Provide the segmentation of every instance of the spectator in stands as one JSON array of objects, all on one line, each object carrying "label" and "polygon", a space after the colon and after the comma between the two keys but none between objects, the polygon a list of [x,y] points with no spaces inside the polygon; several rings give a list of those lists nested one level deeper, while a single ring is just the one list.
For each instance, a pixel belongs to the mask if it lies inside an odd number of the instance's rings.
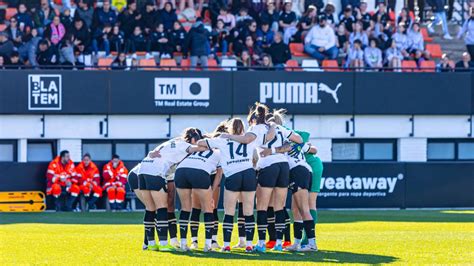
[{"label": "spectator in stands", "polygon": [[244,49],[248,51],[252,59],[252,65],[255,65],[259,63],[261,55],[263,52],[261,48],[256,45],[252,37],[251,36],[247,36],[245,40],[245,44]]},{"label": "spectator in stands", "polygon": [[82,161],[75,167],[72,179],[74,183],[78,184],[83,194],[87,201],[88,209],[96,209],[95,203],[102,195],[102,189],[100,179],[100,173],[98,168],[95,163],[91,159],[91,155],[87,153],[82,156]]},{"label": "spectator in stands", "polygon": [[218,17],[220,14],[220,10],[223,8],[227,10],[226,4],[227,6],[226,0],[215,0],[209,2],[209,8],[212,25],[212,27],[215,27],[218,19]]},{"label": "spectator in stands", "polygon": [[103,3],[102,7],[97,7],[95,10],[93,17],[93,28],[100,30],[101,29],[106,25],[114,25],[117,21],[117,15],[115,11],[111,8],[111,5],[109,0],[104,0]]},{"label": "spectator in stands", "polygon": [[244,68],[240,70],[249,70],[248,67],[249,69],[252,65],[252,60],[248,51],[247,50],[243,50],[240,56],[237,60],[237,66],[240,68]]},{"label": "spectator in stands", "polygon": [[[141,16],[137,10],[137,6],[135,0],[130,0],[127,5],[127,8],[122,11],[119,15],[118,18],[118,23],[119,21],[121,31],[124,33],[125,38],[128,38],[133,32],[136,26],[139,26],[140,22]],[[163,15],[162,13],[162,17],[164,17]]]},{"label": "spectator in stands", "polygon": [[38,65],[43,66],[51,66],[57,64],[57,57],[54,51],[50,46],[50,42],[44,39],[40,41],[38,45],[38,49],[36,59]]},{"label": "spectator in stands", "polygon": [[91,43],[94,54],[98,54],[99,50],[104,51],[107,57],[110,53],[110,45],[109,36],[112,30],[112,28],[110,24],[104,24],[102,27],[96,28],[95,32],[92,37],[92,43]]},{"label": "spectator in stands", "polygon": [[87,29],[91,29],[92,23],[93,22],[94,10],[90,7],[89,2],[88,0],[79,0],[78,6],[80,7],[76,9],[75,15],[76,19],[77,17],[81,18],[84,22]]},{"label": "spectator in stands", "polygon": [[297,19],[296,15],[294,11],[292,11],[292,5],[291,1],[286,0],[282,11],[279,16],[279,22],[280,30],[283,31],[284,35],[283,39],[286,44],[290,44],[289,43],[292,37],[297,31],[298,30],[296,26],[297,24]]},{"label": "spectator in stands", "polygon": [[81,18],[77,17],[76,17],[74,22],[74,26],[71,32],[74,36],[75,38],[74,42],[75,50],[79,52],[80,54],[84,54],[87,53],[90,46],[91,41],[91,37],[90,30],[86,27],[84,22]]},{"label": "spectator in stands", "polygon": [[75,66],[76,64],[76,59],[74,53],[74,36],[71,34],[66,34],[66,35],[61,42],[59,46],[59,61],[62,65],[66,65]]},{"label": "spectator in stands", "polygon": [[29,64],[33,67],[36,67],[38,64],[36,60],[36,54],[39,42],[40,42],[41,38],[38,34],[38,30],[36,28],[32,28],[29,34],[27,34],[24,40],[25,44],[19,49],[20,55],[23,60],[28,60]]},{"label": "spectator in stands", "polygon": [[42,35],[44,27],[50,24],[55,16],[55,12],[51,7],[48,0],[41,0],[40,3],[40,8],[37,8],[35,13],[34,14],[33,19],[34,25],[38,30],[39,35]]},{"label": "spectator in stands", "polygon": [[352,33],[353,31],[353,26],[356,21],[353,15],[353,11],[351,6],[346,6],[344,10],[342,15],[341,15],[339,20],[340,22],[341,23],[345,25],[346,29],[349,33]]},{"label": "spectator in stands", "polygon": [[174,21],[173,29],[170,33],[170,38],[172,45],[174,48],[174,52],[182,52],[184,44],[186,39],[187,33],[180,22],[176,21],[175,23]]},{"label": "spectator in stands", "polygon": [[209,37],[210,33],[205,29],[202,20],[198,19],[192,27],[188,33],[185,46],[184,52],[186,55],[189,50],[190,54],[190,63],[192,67],[196,67],[200,63],[203,68],[207,68],[208,62],[208,57],[210,53],[210,48]]},{"label": "spectator in stands", "polygon": [[212,46],[211,44],[212,53],[216,56],[218,52],[222,53],[222,56],[226,56],[228,51],[228,37],[229,33],[225,27],[225,26],[224,22],[220,19],[219,19],[216,24],[216,28],[213,30],[212,35]]},{"label": "spectator in stands", "polygon": [[63,24],[66,29],[67,32],[70,32],[73,27],[74,22],[74,18],[71,16],[71,12],[70,9],[65,9],[60,15],[60,20],[62,24]]},{"label": "spectator in stands", "polygon": [[236,27],[240,28],[244,27],[247,23],[249,21],[253,20],[253,19],[248,13],[248,9],[244,7],[242,7],[239,11],[239,15],[236,16]]},{"label": "spectator in stands", "polygon": [[255,40],[257,37],[257,23],[256,21],[252,19],[253,20],[249,20],[247,25],[241,29],[241,33],[240,31],[239,36],[241,38],[244,43],[246,38],[246,37],[250,36]]},{"label": "spectator in stands", "polygon": [[434,25],[438,25],[441,21],[442,24],[443,34],[443,38],[449,40],[453,39],[449,33],[446,14],[444,7],[445,5],[445,1],[443,0],[428,0],[428,2],[432,7],[435,18],[429,25],[428,23],[428,31],[433,34],[434,34],[435,30],[434,29]]},{"label": "spectator in stands", "polygon": [[467,50],[472,58],[474,58],[474,7],[470,7],[470,17],[464,23],[457,36],[458,39],[461,39],[464,35],[464,39],[466,46]]},{"label": "spectator in stands", "polygon": [[120,52],[124,50],[125,42],[125,38],[124,33],[120,30],[119,26],[115,25],[113,28],[111,33],[109,33],[108,38],[110,44],[111,50],[111,51]]},{"label": "spectator in stands", "polygon": [[276,12],[275,2],[271,0],[268,0],[266,9],[261,13],[260,14],[260,22],[263,23],[268,23],[268,25],[270,25],[271,30],[275,32],[278,31],[279,25],[278,26],[279,19],[279,15],[277,11]]},{"label": "spectator in stands", "polygon": [[437,71],[440,72],[450,72],[454,71],[455,66],[453,63],[449,58],[447,54],[443,54],[440,62],[437,66]]},{"label": "spectator in stands", "polygon": [[424,40],[422,35],[420,31],[420,27],[419,23],[415,22],[412,26],[407,35],[408,39],[408,45],[407,52],[410,54],[414,53],[417,51],[424,51]]},{"label": "spectator in stands", "polygon": [[177,17],[176,12],[173,8],[172,4],[170,2],[166,2],[168,3],[165,3],[164,7],[161,11],[160,16],[161,14],[161,19],[164,26],[165,31],[168,31],[172,29],[174,22],[178,20]]},{"label": "spectator in stands", "polygon": [[124,70],[127,68],[126,55],[124,52],[119,52],[119,53],[112,63],[111,66],[112,70]]},{"label": "spectator in stands", "polygon": [[222,21],[224,24],[225,29],[228,31],[232,30],[236,25],[236,20],[233,14],[229,13],[227,8],[223,6],[220,10],[219,15],[217,18],[217,20],[222,20]]},{"label": "spectator in stands", "polygon": [[158,23],[160,23],[160,18],[159,14],[155,9],[154,3],[151,1],[147,1],[145,5],[145,9],[142,13],[141,26],[143,28],[145,35],[149,35],[155,28]]},{"label": "spectator in stands", "polygon": [[271,56],[267,54],[263,54],[262,57],[260,68],[257,69],[260,70],[275,70],[274,66],[273,65]]},{"label": "spectator in stands", "polygon": [[326,57],[330,59],[336,59],[338,53],[338,49],[336,46],[336,38],[333,29],[326,25],[326,18],[325,14],[321,14],[318,18],[319,20],[319,24],[314,26],[308,33],[305,38],[305,43],[304,48],[305,52],[314,58],[320,60],[324,60]]},{"label": "spectator in stands", "polygon": [[17,49],[22,45],[23,41],[24,31],[20,30],[19,26],[18,25],[18,19],[17,21],[16,17],[13,17],[11,18],[10,19],[10,25],[6,28],[5,32],[7,33],[8,37],[13,43],[13,44],[15,47],[15,49]]},{"label": "spectator in stands", "polygon": [[325,14],[327,19],[327,24],[331,26],[332,27],[336,27],[334,26],[339,25],[339,20],[337,14],[336,16],[336,11],[335,7],[332,3],[328,2],[324,8],[322,14]]},{"label": "spectator in stands", "polygon": [[350,45],[353,46],[355,41],[358,40],[360,40],[362,45],[362,49],[363,49],[368,46],[368,37],[366,33],[366,32],[363,31],[363,26],[362,22],[359,21],[355,23],[354,30],[351,34],[350,32],[349,41]]},{"label": "spectator in stands", "polygon": [[298,31],[295,35],[294,37],[296,41],[302,42],[303,40],[303,35],[304,37],[313,26],[314,26],[316,22],[317,10],[315,6],[310,5],[299,21],[298,25]]},{"label": "spectator in stands", "polygon": [[173,51],[172,43],[171,43],[169,35],[165,30],[164,26],[161,22],[160,24],[158,24],[153,32],[150,37],[148,43],[147,52],[158,52],[161,58],[171,58]]},{"label": "spectator in stands", "polygon": [[377,70],[383,67],[383,59],[382,52],[377,46],[377,39],[373,38],[371,38],[369,42],[370,44],[369,46],[365,48],[364,52],[365,64],[369,67],[375,70]]},{"label": "spectator in stands", "polygon": [[469,53],[468,52],[464,52],[462,55],[462,60],[458,61],[455,66],[456,70],[456,72],[465,72],[474,71],[474,61],[471,60],[471,57]]},{"label": "spectator in stands", "polygon": [[347,32],[345,27],[344,24],[339,24],[338,28],[337,26],[336,36],[337,46],[339,54],[346,54],[348,50],[349,46],[349,40],[348,42]]},{"label": "spectator in stands", "polygon": [[112,210],[121,210],[125,197],[126,192],[125,187],[127,180],[128,171],[124,164],[120,159],[119,155],[113,155],[111,161],[106,164],[103,168],[103,177],[104,181],[103,190],[107,192],[108,198],[109,203]]},{"label": "spectator in stands", "polygon": [[344,8],[349,5],[353,7],[359,7],[361,5],[361,1],[359,0],[341,0],[341,7]]},{"label": "spectator in stands", "polygon": [[17,19],[18,25],[24,25],[25,28],[33,28],[33,21],[31,16],[28,12],[26,5],[24,3],[20,3],[18,6],[18,12],[14,17]]},{"label": "spectator in stands", "polygon": [[126,51],[132,53],[136,53],[137,51],[142,52],[147,50],[147,39],[143,33],[140,27],[141,26],[136,26],[134,30],[132,35],[130,36],[129,37],[128,43]]},{"label": "spectator in stands", "polygon": [[392,40],[395,41],[397,48],[402,54],[405,57],[409,57],[407,50],[409,47],[409,40],[407,35],[405,32],[406,29],[404,24],[403,23],[399,25],[398,26],[398,31],[392,36]]},{"label": "spectator in stands", "polygon": [[270,25],[265,21],[266,22],[262,22],[260,29],[257,30],[257,34],[256,42],[257,46],[264,50],[264,51],[268,49],[271,45],[273,42],[275,32],[270,29]]},{"label": "spectator in stands", "polygon": [[8,39],[8,37],[7,33],[3,32],[0,32],[0,55],[2,55],[6,57],[9,57],[14,50],[14,45],[12,41]]},{"label": "spectator in stands", "polygon": [[367,32],[371,32],[373,29],[373,23],[372,18],[370,14],[367,10],[367,3],[365,2],[361,2],[359,8],[355,8],[356,14],[355,18],[357,19],[355,20],[362,22],[363,28],[363,30]]},{"label": "spectator in stands", "polygon": [[410,16],[409,17],[409,12],[408,8],[402,8],[401,12],[396,21],[397,25],[400,25],[400,23],[404,23],[402,24],[404,25],[406,30],[409,30],[412,26],[413,21],[412,20]]},{"label": "spectator in stands", "polygon": [[[56,211],[60,211],[64,210],[71,211],[74,202],[80,192],[80,188],[76,185],[74,185],[71,181],[74,171],[74,164],[70,157],[69,151],[65,150],[60,152],[60,155],[55,158],[49,163],[48,168],[46,174],[47,184],[47,188],[46,192],[48,196],[52,196],[55,206]],[[62,198],[66,198],[66,209],[62,204]]]},{"label": "spectator in stands", "polygon": [[47,27],[44,34],[45,38],[48,38],[55,49],[57,49],[59,44],[65,35],[66,33],[66,29],[62,23],[60,21],[60,17],[56,15],[53,19],[52,23]]},{"label": "spectator in stands", "polygon": [[396,72],[401,72],[402,61],[404,57],[402,53],[397,46],[395,40],[392,40],[390,48],[389,48],[385,51],[386,55],[385,57],[386,59],[386,63],[390,68],[394,68]]},{"label": "spectator in stands", "polygon": [[4,56],[0,54],[0,69],[2,70],[6,68],[5,66],[6,64],[5,65],[5,60]]},{"label": "spectator in stands", "polygon": [[355,71],[362,71],[364,66],[364,51],[362,48],[362,43],[360,39],[356,39],[353,44],[353,46],[349,48],[349,52],[348,53],[346,63],[346,67],[356,68],[355,69]]},{"label": "spectator in stands", "polygon": [[14,51],[11,55],[7,67],[9,69],[20,69],[24,66],[23,62],[22,62],[18,52]]},{"label": "spectator in stands", "polygon": [[283,68],[285,65],[287,61],[291,59],[291,53],[287,44],[285,44],[282,40],[282,36],[280,32],[276,32],[274,36],[274,40],[269,49],[268,48],[268,53],[271,57],[273,65],[278,68]]},{"label": "spectator in stands", "polygon": [[426,57],[425,59],[423,51],[417,50],[415,53],[414,59],[417,64],[418,68],[420,68],[422,63],[422,62],[426,61]]},{"label": "spectator in stands", "polygon": [[384,34],[388,37],[391,37],[391,26],[390,22],[391,22],[389,15],[388,15],[386,6],[384,2],[380,2],[378,5],[378,9],[376,13],[374,14],[372,19],[374,22],[375,32],[377,36]]}]

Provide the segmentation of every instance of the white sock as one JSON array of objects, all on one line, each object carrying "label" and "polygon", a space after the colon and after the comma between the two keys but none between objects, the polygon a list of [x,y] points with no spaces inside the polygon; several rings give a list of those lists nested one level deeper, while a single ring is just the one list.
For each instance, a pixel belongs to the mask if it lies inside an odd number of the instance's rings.
[{"label": "white sock", "polygon": [[276,241],[276,245],[281,245],[282,244],[282,240],[281,239],[277,239]]},{"label": "white sock", "polygon": [[159,241],[161,246],[165,246],[168,245],[168,241],[163,241],[161,240]]},{"label": "white sock", "polygon": [[198,242],[198,238],[196,237],[192,237],[192,242]]},{"label": "white sock", "polygon": [[211,246],[212,242],[212,239],[206,239],[205,242],[206,247],[207,246]]},{"label": "white sock", "polygon": [[246,246],[253,246],[253,245],[252,241],[246,241]]},{"label": "white sock", "polygon": [[230,246],[230,242],[224,242],[224,247],[226,247]]},{"label": "white sock", "polygon": [[148,241],[148,245],[150,246],[154,246],[156,243],[154,240],[152,241]]},{"label": "white sock", "polygon": [[171,237],[170,242],[173,243],[177,242],[177,238],[175,237],[176,238],[172,238]]},{"label": "white sock", "polygon": [[187,239],[181,239],[181,245],[185,246],[186,244],[187,246]]},{"label": "white sock", "polygon": [[295,242],[293,243],[297,245],[301,243],[301,239],[296,239],[295,237],[294,241]]},{"label": "white sock", "polygon": [[212,238],[213,241],[217,241],[217,235],[213,235]]},{"label": "white sock", "polygon": [[239,243],[245,243],[246,239],[245,237],[239,237]]},{"label": "white sock", "polygon": [[258,245],[262,247],[263,246],[265,246],[265,240],[259,240],[258,243]]},{"label": "white sock", "polygon": [[312,239],[308,239],[308,244],[312,246],[315,246],[316,245],[315,238],[310,238]]}]

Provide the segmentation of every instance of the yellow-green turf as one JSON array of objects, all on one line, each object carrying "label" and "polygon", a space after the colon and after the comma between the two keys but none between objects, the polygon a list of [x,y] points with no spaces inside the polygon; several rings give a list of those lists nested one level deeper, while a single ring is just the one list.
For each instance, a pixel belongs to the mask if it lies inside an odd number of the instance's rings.
[{"label": "yellow-green turf", "polygon": [[[63,265],[102,265],[106,264],[149,265],[258,265],[297,265],[317,263],[378,264],[408,264],[412,265],[427,264],[474,264],[474,211],[427,211],[411,210],[407,211],[319,211],[320,222],[317,226],[319,253],[281,253],[271,252],[264,254],[247,254],[240,250],[234,250],[230,253],[204,253],[200,251],[185,253],[170,253],[146,251],[141,250],[143,236],[142,213],[22,213],[0,214],[0,265],[48,264]],[[200,229],[200,244],[202,247],[204,229]],[[237,230],[234,229],[233,244],[237,239]]]}]

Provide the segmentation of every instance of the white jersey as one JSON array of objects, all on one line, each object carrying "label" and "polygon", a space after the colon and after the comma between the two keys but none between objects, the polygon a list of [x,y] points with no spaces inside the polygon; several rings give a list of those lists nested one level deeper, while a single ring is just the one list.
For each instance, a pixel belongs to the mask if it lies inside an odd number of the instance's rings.
[{"label": "white jersey", "polygon": [[302,166],[307,168],[310,172],[312,172],[312,168],[310,166],[306,161],[305,157],[305,153],[309,152],[311,146],[306,143],[305,143],[301,149],[300,151],[293,151],[293,150],[287,153],[288,162],[289,164],[289,168],[292,169],[298,166]]},{"label": "white jersey", "polygon": [[253,159],[253,152],[257,145],[255,141],[248,144],[242,144],[232,140],[217,137],[217,138],[206,139],[207,144],[209,148],[216,149],[220,149],[220,164],[223,170],[225,177],[228,177],[239,172],[252,168],[253,168],[252,157]]},{"label": "white jersey", "polygon": [[147,156],[142,160],[141,165],[139,170],[139,174],[145,174],[155,176],[160,176],[166,179],[166,175],[170,167],[174,164],[176,164],[183,160],[188,154],[188,150],[192,145],[180,139],[172,139],[156,147],[153,151],[159,150],[161,157],[159,158],[151,158]]},{"label": "white jersey", "polygon": [[171,182],[169,181],[174,181],[175,171],[176,173],[177,165],[175,164],[173,164],[169,169],[166,174],[166,178],[165,176],[166,181]]},{"label": "white jersey", "polygon": [[138,174],[140,167],[141,163],[138,164],[132,168],[129,172],[132,173],[132,172],[138,175]]},{"label": "white jersey", "polygon": [[258,148],[257,148],[259,159],[257,163],[257,169],[265,168],[273,164],[283,162],[287,162],[287,158],[285,154],[281,154],[279,153],[264,157],[260,157],[260,153],[264,147],[265,148],[280,147],[284,145],[284,143],[288,141],[289,138],[294,132],[281,126],[276,126],[276,133],[274,139],[266,143],[265,144],[265,139],[268,132],[269,126],[262,124],[258,124],[260,125],[251,126],[248,131],[248,133],[252,133],[257,137],[255,141],[258,145]]},{"label": "white jersey", "polygon": [[203,170],[210,174],[215,171],[219,164],[220,158],[220,151],[211,149],[206,151],[200,152],[196,152],[188,156],[178,165],[177,169],[184,168],[190,168]]}]

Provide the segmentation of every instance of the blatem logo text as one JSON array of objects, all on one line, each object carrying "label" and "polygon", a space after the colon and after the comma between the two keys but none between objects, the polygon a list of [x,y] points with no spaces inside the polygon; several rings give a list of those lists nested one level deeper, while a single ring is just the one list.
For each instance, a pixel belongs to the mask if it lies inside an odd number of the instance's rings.
[{"label": "blatem logo text", "polygon": [[62,85],[61,75],[49,75],[36,74],[34,75],[28,75],[29,101],[29,110],[61,110]]},{"label": "blatem logo text", "polygon": [[270,99],[272,103],[279,104],[316,104],[321,103],[319,92],[323,92],[330,95],[336,104],[339,103],[338,91],[342,85],[342,83],[338,83],[336,87],[333,89],[324,83],[308,82],[260,82],[260,102],[265,103]]},{"label": "blatem logo text", "polygon": [[398,181],[405,177],[401,173],[394,177],[354,177],[350,175],[346,175],[345,177],[325,177],[321,178],[321,184],[320,188],[322,191],[319,196],[326,197],[384,197],[394,192]]}]

